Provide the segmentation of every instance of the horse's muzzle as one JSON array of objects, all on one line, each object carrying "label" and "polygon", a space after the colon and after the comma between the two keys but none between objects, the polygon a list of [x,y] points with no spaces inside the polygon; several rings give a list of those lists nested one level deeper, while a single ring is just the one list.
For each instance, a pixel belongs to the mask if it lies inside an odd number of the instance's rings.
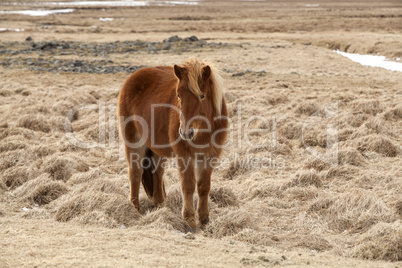
[{"label": "horse's muzzle", "polygon": [[182,139],[187,140],[192,140],[194,137],[194,129],[192,128],[191,127],[188,133],[184,133],[180,127],[179,129],[179,133]]}]

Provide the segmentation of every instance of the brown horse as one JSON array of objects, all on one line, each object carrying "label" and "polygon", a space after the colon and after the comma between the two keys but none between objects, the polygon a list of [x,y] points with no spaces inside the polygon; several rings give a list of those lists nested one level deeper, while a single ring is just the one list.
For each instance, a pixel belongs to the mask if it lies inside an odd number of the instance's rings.
[{"label": "brown horse", "polygon": [[193,197],[196,186],[199,199],[197,211],[199,221],[202,226],[209,221],[208,199],[210,190],[211,175],[220,155],[227,136],[228,128],[227,108],[223,95],[223,80],[214,66],[196,59],[184,61],[181,66],[175,65],[174,68],[168,66],[150,67],[141,69],[132,74],[125,83],[119,95],[118,106],[120,133],[124,141],[126,157],[129,166],[130,200],[138,210],[140,209],[139,198],[139,190],[141,180],[147,194],[157,206],[163,202],[166,196],[163,178],[165,162],[168,157],[175,157],[179,169],[183,201],[182,215],[189,227],[196,227],[196,217],[193,202]]}]

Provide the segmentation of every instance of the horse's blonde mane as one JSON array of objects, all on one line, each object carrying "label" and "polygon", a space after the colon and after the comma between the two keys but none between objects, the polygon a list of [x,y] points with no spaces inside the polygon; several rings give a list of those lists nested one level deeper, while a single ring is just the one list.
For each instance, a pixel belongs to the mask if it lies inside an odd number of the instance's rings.
[{"label": "horse's blonde mane", "polygon": [[224,81],[220,74],[219,70],[215,67],[212,63],[195,59],[189,59],[182,63],[182,67],[186,68],[188,72],[189,88],[193,94],[199,97],[202,93],[199,87],[198,83],[199,79],[203,74],[203,68],[207,66],[211,67],[211,77],[213,89],[212,90],[213,94],[212,98],[213,100],[213,104],[219,116],[221,114],[223,98],[224,90]]}]

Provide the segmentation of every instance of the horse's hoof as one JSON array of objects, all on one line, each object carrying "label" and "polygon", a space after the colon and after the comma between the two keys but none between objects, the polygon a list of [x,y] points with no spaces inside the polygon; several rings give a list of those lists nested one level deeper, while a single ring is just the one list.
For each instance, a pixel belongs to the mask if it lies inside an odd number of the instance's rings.
[{"label": "horse's hoof", "polygon": [[206,217],[202,219],[199,219],[199,225],[202,227],[208,224],[209,222],[209,217]]},{"label": "horse's hoof", "polygon": [[185,231],[186,229],[186,232],[196,233],[197,232],[197,228],[196,227],[186,226]]},{"label": "horse's hoof", "polygon": [[154,196],[153,200],[152,200],[155,207],[161,207],[165,199],[166,198],[155,198]]},{"label": "horse's hoof", "polygon": [[189,229],[188,231],[195,232],[196,230],[197,225],[196,222],[195,217],[187,217],[189,218],[185,218],[185,222],[186,222]]},{"label": "horse's hoof", "polygon": [[140,207],[139,200],[137,199],[131,199],[130,197],[130,202],[131,202],[138,212],[140,212]]}]

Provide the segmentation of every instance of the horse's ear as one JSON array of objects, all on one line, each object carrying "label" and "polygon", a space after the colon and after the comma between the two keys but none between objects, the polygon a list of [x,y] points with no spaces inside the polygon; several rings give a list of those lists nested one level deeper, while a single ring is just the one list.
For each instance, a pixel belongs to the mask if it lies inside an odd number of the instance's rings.
[{"label": "horse's ear", "polygon": [[183,72],[183,68],[177,65],[174,65],[174,72],[177,78],[181,79]]},{"label": "horse's ear", "polygon": [[204,67],[203,70],[203,79],[205,80],[209,79],[211,74],[211,70],[210,65],[209,67],[208,65]]}]

